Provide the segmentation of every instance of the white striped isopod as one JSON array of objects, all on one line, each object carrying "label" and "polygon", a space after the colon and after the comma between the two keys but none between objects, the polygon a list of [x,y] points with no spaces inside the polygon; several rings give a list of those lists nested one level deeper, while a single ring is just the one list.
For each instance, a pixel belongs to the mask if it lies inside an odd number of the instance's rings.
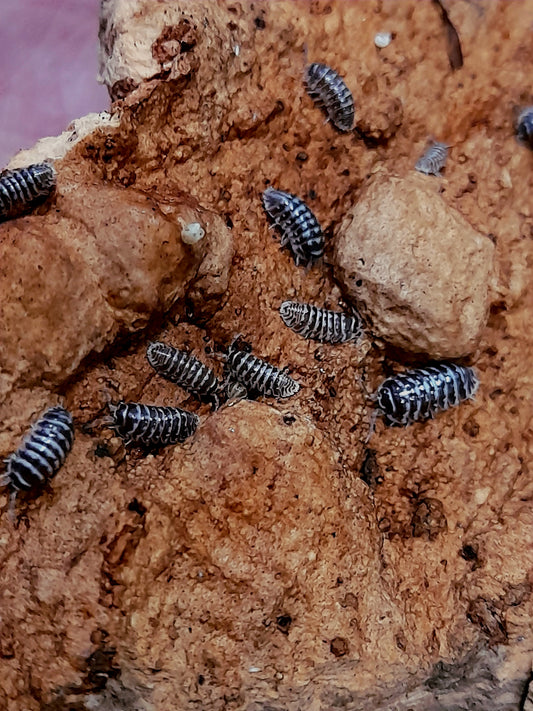
[{"label": "white striped isopod", "polygon": [[7,170],[0,174],[0,222],[17,217],[24,214],[46,199],[54,191],[56,183],[56,175],[53,165],[49,163],[39,163],[15,170]]},{"label": "white striped isopod", "polygon": [[281,247],[290,246],[297,266],[301,263],[306,266],[310,266],[324,255],[324,239],[322,230],[318,221],[307,205],[299,198],[291,194],[270,187],[264,191],[262,198],[264,208],[267,214],[281,233]]},{"label": "white striped isopod", "polygon": [[516,132],[517,138],[531,149],[533,149],[533,106],[530,106],[523,109],[518,116],[516,124]]},{"label": "white striped isopod", "polygon": [[320,308],[313,305],[291,301],[284,301],[280,308],[280,316],[286,325],[304,338],[335,344],[352,340],[358,341],[362,334],[362,325],[361,318],[357,315],[352,315]]},{"label": "white striped isopod", "polygon": [[375,395],[378,408],[377,413],[383,415],[386,424],[392,426],[406,426],[415,422],[430,419],[437,413],[459,404],[463,401],[474,397],[479,385],[477,376],[472,368],[451,363],[442,362],[436,364],[410,370],[386,379],[378,388]]},{"label": "white striped isopod", "polygon": [[431,174],[436,176],[440,175],[441,169],[445,166],[448,154],[449,145],[434,141],[427,149],[423,155],[419,158],[414,168],[419,172],[429,175]]},{"label": "white striped isopod", "polygon": [[178,442],[182,442],[194,433],[198,425],[199,419],[196,414],[174,407],[163,407],[122,401],[117,404],[109,403],[109,408],[113,422],[111,426],[119,436],[123,438],[126,444],[133,443],[148,448],[157,448]]},{"label": "white striped isopod", "polygon": [[218,406],[218,394],[222,386],[221,382],[217,378],[214,372],[200,361],[193,355],[185,351],[180,350],[161,342],[153,342],[147,348],[147,360],[157,373],[178,385],[188,392],[200,398],[212,399]]},{"label": "white striped isopod", "polygon": [[331,122],[340,131],[347,132],[353,130],[355,111],[353,96],[344,81],[336,71],[324,64],[318,63],[312,63],[306,68],[305,79],[306,88],[309,95],[319,107],[323,109]]},{"label": "white striped isopod", "polygon": [[251,391],[268,397],[285,398],[295,395],[300,390],[300,385],[285,372],[246,351],[239,350],[232,344],[229,349],[226,362],[227,380],[236,381],[243,384],[247,391]]},{"label": "white striped isopod", "polygon": [[17,494],[21,490],[28,491],[40,488],[59,471],[71,449],[74,438],[74,427],[71,414],[61,406],[55,406],[48,409],[33,426],[17,451],[12,454],[5,460],[6,466],[6,472],[0,479],[0,485],[11,487],[11,510],[12,512]]}]

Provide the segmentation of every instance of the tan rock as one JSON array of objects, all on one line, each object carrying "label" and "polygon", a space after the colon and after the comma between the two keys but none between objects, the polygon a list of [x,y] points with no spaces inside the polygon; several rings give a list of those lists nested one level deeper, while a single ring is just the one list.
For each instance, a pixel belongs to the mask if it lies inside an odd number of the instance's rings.
[{"label": "tan rock", "polygon": [[457,211],[449,207],[438,194],[435,180],[409,173],[405,178],[379,176],[362,191],[355,205],[342,220],[335,237],[334,258],[336,274],[350,300],[357,305],[370,321],[373,333],[396,347],[438,359],[461,357],[471,353],[477,345],[487,318],[493,275],[494,246],[488,238],[475,231]]}]

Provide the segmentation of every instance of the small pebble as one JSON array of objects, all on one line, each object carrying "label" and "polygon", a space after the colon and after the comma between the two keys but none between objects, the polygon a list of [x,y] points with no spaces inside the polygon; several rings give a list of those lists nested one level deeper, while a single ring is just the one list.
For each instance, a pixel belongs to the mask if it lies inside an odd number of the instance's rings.
[{"label": "small pebble", "polygon": [[386,48],[390,43],[392,39],[392,34],[389,32],[378,32],[374,38],[374,42],[377,48]]}]

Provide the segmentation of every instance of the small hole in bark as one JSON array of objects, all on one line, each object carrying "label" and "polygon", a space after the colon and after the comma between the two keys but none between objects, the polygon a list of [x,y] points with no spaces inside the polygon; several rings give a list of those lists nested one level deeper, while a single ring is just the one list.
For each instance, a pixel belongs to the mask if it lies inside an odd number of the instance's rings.
[{"label": "small hole in bark", "polygon": [[480,426],[472,417],[464,422],[462,428],[465,433],[471,437],[476,437],[479,432]]},{"label": "small hole in bark", "polygon": [[106,443],[104,443],[98,442],[95,447],[94,452],[95,456],[100,458],[109,457],[111,456],[110,453],[109,449]]},{"label": "small hole in bark", "polygon": [[145,515],[148,509],[140,502],[135,497],[128,505],[128,510],[136,513],[140,515],[141,517]]},{"label": "small hole in bark", "polygon": [[478,552],[477,547],[473,546],[469,544],[464,544],[460,552],[462,558],[467,561],[476,561],[478,558]]},{"label": "small hole in bark", "polygon": [[279,630],[284,634],[288,634],[290,627],[292,623],[292,617],[289,615],[281,615],[276,618],[276,623]]},{"label": "small hole in bark", "polygon": [[345,656],[348,652],[348,643],[344,638],[340,637],[336,637],[331,641],[330,646],[330,651],[337,657]]}]

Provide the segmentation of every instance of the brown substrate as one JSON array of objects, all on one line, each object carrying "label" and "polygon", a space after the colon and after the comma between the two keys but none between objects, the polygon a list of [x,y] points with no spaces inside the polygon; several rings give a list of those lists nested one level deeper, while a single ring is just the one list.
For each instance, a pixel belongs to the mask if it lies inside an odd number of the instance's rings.
[{"label": "brown substrate", "polygon": [[[84,335],[80,367],[53,370],[54,394],[39,386],[36,371],[3,401],[2,456],[12,452],[33,416],[62,394],[78,425],[74,450],[46,493],[34,500],[21,501],[18,528],[0,519],[0,707],[15,711],[44,709],[241,710],[395,709],[512,711],[525,695],[533,658],[531,424],[532,299],[527,290],[532,264],[531,153],[513,137],[513,110],[531,100],[533,2],[446,3],[461,42],[464,66],[451,70],[441,12],[435,2],[326,2],[218,3],[206,2],[131,3],[133,20],[120,19],[121,2],[105,3],[104,41],[111,61],[119,33],[135,30],[141,47],[145,27],[161,27],[152,55],[162,66],[144,82],[132,75],[112,82],[122,116],[120,128],[104,127],[78,144],[56,168],[94,190],[144,194],[158,205],[165,225],[170,202],[183,199],[220,215],[232,229],[234,253],[228,289],[224,292],[212,267],[203,283],[195,260],[188,283],[170,303],[156,298],[143,311],[143,330],[131,336],[127,318]],[[283,300],[293,298],[335,308],[342,304],[340,289],[332,279],[330,245],[323,264],[308,271],[297,267],[269,228],[259,198],[270,183],[306,199],[330,237],[372,173],[408,174],[431,135],[453,146],[440,188],[443,199],[495,243],[499,281],[488,324],[473,358],[482,383],[475,401],[405,430],[378,427],[369,444],[365,444],[372,407],[365,394],[399,366],[369,332],[361,345],[328,346],[305,341],[285,328],[276,310]],[[303,387],[296,397],[280,404],[244,402],[214,413],[153,373],[143,355],[150,339],[190,348],[220,372],[218,354],[238,332],[251,342],[255,353],[290,371]],[[107,395],[157,404],[183,404],[201,415],[201,425],[190,442],[149,455],[125,448],[102,424]],[[310,61],[323,61],[340,70],[355,95],[357,131],[338,135],[302,88],[305,48]],[[26,223],[38,235],[39,215],[0,228],[0,244]],[[87,307],[82,290],[64,308],[63,320]],[[379,51],[372,40],[383,29],[395,33],[390,46]],[[90,249],[65,228],[61,238],[84,254]],[[57,221],[66,225],[69,216],[59,190]],[[47,212],[45,236],[54,238],[54,221]],[[107,341],[110,332],[123,334],[100,354]],[[76,318],[76,338],[83,336],[83,319]],[[60,352],[53,327],[46,336]],[[95,215],[87,208],[88,231]]]}]

